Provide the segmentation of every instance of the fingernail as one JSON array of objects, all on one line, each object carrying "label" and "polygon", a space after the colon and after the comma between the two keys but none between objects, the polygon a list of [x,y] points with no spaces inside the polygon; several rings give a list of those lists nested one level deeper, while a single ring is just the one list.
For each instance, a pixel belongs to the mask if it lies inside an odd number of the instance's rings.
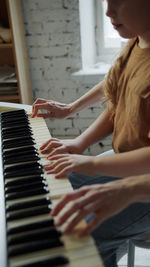
[{"label": "fingernail", "polygon": [[53,209],[50,213],[51,216],[53,216],[53,212],[54,214]]},{"label": "fingernail", "polygon": [[46,150],[41,150],[41,153],[44,154],[46,153]]},{"label": "fingernail", "polygon": [[44,169],[46,169],[50,166],[46,165],[45,164]]}]

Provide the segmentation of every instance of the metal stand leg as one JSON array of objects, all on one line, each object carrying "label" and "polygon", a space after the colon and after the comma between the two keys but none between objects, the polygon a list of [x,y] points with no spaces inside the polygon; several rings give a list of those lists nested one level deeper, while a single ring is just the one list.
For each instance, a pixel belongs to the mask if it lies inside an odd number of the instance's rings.
[{"label": "metal stand leg", "polygon": [[128,248],[128,260],[127,258],[128,262],[127,264],[129,264],[126,266],[130,267],[134,267],[135,252],[135,247],[132,241],[130,240],[129,239]]}]

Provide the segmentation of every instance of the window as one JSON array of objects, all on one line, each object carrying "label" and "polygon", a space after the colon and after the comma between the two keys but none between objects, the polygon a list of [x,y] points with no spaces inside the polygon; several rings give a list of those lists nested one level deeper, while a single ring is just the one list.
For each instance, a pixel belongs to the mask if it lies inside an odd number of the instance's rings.
[{"label": "window", "polygon": [[85,70],[92,67],[97,68],[101,67],[103,65],[105,68],[108,64],[108,69],[112,61],[116,56],[122,46],[126,40],[120,37],[116,31],[113,28],[110,22],[110,20],[105,14],[107,5],[106,1],[98,0],[79,0],[79,1],[81,36],[82,59],[83,67]]}]

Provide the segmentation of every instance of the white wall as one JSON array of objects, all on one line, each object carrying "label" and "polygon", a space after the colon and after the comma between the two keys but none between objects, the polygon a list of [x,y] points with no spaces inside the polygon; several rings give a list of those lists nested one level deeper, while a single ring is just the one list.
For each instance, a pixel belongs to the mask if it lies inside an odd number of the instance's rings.
[{"label": "white wall", "polygon": [[[79,70],[81,66],[80,35],[79,10],[78,0],[22,0],[22,4],[24,13],[24,19],[26,34],[32,84],[34,99],[38,97],[49,99],[53,99],[60,102],[69,103],[73,101],[88,91],[93,86],[100,81],[100,76],[90,76],[74,77],[72,73]],[[51,133],[54,137],[65,138],[73,138],[79,134],[88,127],[101,112],[99,105],[94,106],[94,107],[87,109],[64,120],[46,120]],[[102,142],[104,146],[94,145],[85,153],[95,154],[100,153],[110,148],[111,138],[108,138]]]}]

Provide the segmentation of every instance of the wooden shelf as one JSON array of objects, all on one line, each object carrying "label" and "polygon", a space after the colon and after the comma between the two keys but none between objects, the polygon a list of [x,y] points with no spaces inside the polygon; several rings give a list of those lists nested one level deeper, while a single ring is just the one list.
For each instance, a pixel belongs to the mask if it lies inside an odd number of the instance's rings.
[{"label": "wooden shelf", "polygon": [[23,104],[32,104],[33,102],[32,89],[29,68],[27,50],[26,45],[26,41],[24,27],[24,22],[22,8],[21,4],[21,0],[0,0],[0,21],[2,24],[2,26],[10,29],[11,37],[11,43],[0,43],[0,66],[10,66],[15,68],[17,83],[17,94],[12,95],[8,95],[8,94],[0,96],[0,101],[12,102],[11,101]]},{"label": "wooden shelf", "polygon": [[3,96],[5,95],[1,96],[0,94],[0,101],[13,100],[19,100],[20,99],[19,95],[7,95]]},{"label": "wooden shelf", "polygon": [[0,50],[2,48],[7,49],[8,48],[12,48],[13,46],[13,44],[11,43],[0,43]]}]

